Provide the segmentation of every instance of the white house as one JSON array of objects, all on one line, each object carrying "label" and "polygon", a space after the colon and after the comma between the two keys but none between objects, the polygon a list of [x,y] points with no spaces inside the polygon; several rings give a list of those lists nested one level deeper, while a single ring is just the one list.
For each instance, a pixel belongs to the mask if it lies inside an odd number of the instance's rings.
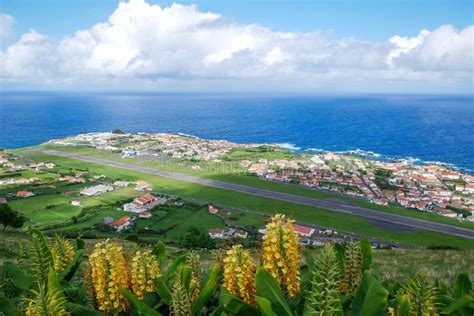
[{"label": "white house", "polygon": [[99,184],[99,185],[88,187],[80,191],[80,194],[88,196],[97,196],[102,194],[113,190],[113,187],[109,185]]},{"label": "white house", "polygon": [[224,235],[225,233],[223,229],[216,228],[214,229],[210,229],[209,232],[209,236],[214,239],[219,238],[224,238]]}]

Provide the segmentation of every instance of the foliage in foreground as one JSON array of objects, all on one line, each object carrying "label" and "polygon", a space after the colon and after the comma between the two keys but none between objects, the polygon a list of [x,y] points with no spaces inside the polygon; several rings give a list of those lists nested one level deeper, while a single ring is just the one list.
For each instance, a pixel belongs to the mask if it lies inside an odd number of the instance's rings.
[{"label": "foliage in foreground", "polygon": [[281,215],[275,215],[267,226],[267,231],[260,256],[254,257],[251,252],[240,245],[234,246],[226,252],[216,252],[218,259],[206,272],[201,270],[200,257],[194,250],[172,259],[168,258],[164,245],[159,243],[152,249],[138,251],[129,258],[125,256],[119,243],[107,240],[95,245],[91,255],[84,261],[84,243],[79,239],[74,247],[72,242],[56,235],[49,244],[42,232],[30,230],[28,264],[5,262],[10,280],[17,289],[16,294],[0,291],[0,314],[15,315],[159,315],[327,315],[387,315],[400,316],[423,315],[474,315],[474,303],[472,285],[466,272],[457,276],[451,289],[438,280],[432,280],[426,275],[418,274],[406,281],[393,284],[382,283],[370,271],[372,256],[369,241],[349,242],[344,245],[325,245],[317,258],[312,258],[307,252],[303,252],[304,259],[291,221]]}]

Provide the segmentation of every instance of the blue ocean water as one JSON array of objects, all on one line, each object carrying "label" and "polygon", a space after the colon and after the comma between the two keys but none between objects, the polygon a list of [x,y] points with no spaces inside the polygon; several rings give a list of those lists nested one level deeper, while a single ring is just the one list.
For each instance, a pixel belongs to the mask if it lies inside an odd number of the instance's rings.
[{"label": "blue ocean water", "polygon": [[396,157],[413,157],[428,161],[441,161],[474,170],[474,98],[470,96],[386,95],[342,96],[303,96],[223,94],[152,94],[64,93],[40,92],[36,93],[4,92],[0,95],[0,147],[13,148],[38,144],[53,138],[62,137],[82,132],[103,131],[120,128],[128,132],[178,132],[213,139],[222,139],[245,143],[287,143],[303,149],[314,148],[336,151],[360,149]]}]

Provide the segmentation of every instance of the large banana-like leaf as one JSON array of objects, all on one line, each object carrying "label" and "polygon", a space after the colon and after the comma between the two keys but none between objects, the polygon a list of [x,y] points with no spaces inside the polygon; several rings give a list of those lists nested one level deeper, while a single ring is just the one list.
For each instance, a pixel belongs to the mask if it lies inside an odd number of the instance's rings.
[{"label": "large banana-like leaf", "polygon": [[107,315],[99,311],[89,308],[85,306],[72,303],[67,303],[66,306],[67,304],[68,311],[70,311],[72,316],[105,316]]},{"label": "large banana-like leaf", "polygon": [[471,293],[472,289],[472,284],[467,273],[461,273],[457,275],[457,276],[454,283],[452,296],[456,299],[462,297],[463,295]]},{"label": "large banana-like leaf", "polygon": [[382,287],[378,280],[369,272],[366,270],[363,274],[361,282],[353,302],[352,305],[353,306],[352,313],[353,316],[375,316],[382,315],[386,309],[387,305],[388,291]]},{"label": "large banana-like leaf", "polygon": [[83,259],[83,254],[84,250],[82,249],[76,252],[73,259],[69,265],[63,270],[61,272],[59,275],[59,279],[61,280],[70,281],[76,272],[80,265]]},{"label": "large banana-like leaf", "polygon": [[129,302],[133,304],[135,308],[138,315],[143,316],[162,316],[162,314],[156,311],[152,308],[139,299],[127,289],[123,289],[120,291]]},{"label": "large banana-like leaf", "polygon": [[258,295],[267,299],[271,302],[272,309],[279,315],[286,315],[290,316],[293,315],[290,308],[288,303],[285,298],[277,282],[269,272],[264,269],[265,268],[260,267],[256,274],[256,286]]},{"label": "large banana-like leaf", "polygon": [[474,303],[474,298],[471,296],[473,295],[465,294],[464,295],[460,297],[444,309],[441,311],[441,315],[465,315],[467,316],[474,315],[474,309],[469,306],[472,303]]},{"label": "large banana-like leaf", "polygon": [[85,242],[79,237],[77,238],[76,239],[76,250],[81,250],[85,248]]},{"label": "large banana-like leaf", "polygon": [[62,287],[60,283],[60,281],[56,273],[53,268],[54,267],[50,267],[48,273],[48,281],[47,286],[48,292],[52,292],[57,293],[56,298],[65,302],[66,298]]},{"label": "large banana-like leaf", "polygon": [[0,315],[17,316],[19,316],[23,314],[18,309],[5,295],[3,291],[0,291]]},{"label": "large banana-like leaf", "polygon": [[394,316],[409,316],[409,301],[406,295],[400,295],[391,303],[394,312]]},{"label": "large banana-like leaf", "polygon": [[243,316],[243,315],[247,316],[260,315],[259,311],[228,292],[224,287],[220,287],[220,295],[219,299],[220,303],[226,311],[230,312],[233,316]]},{"label": "large banana-like leaf", "polygon": [[372,251],[370,242],[366,239],[364,239],[359,242],[362,255],[362,271],[368,270],[370,268],[372,261]]},{"label": "large banana-like leaf", "polygon": [[265,298],[263,297],[258,297],[257,295],[256,300],[256,302],[258,306],[262,316],[276,316],[276,315],[273,311],[271,306],[271,302]]},{"label": "large banana-like leaf", "polygon": [[187,291],[189,291],[192,277],[192,269],[190,266],[186,265],[182,265],[180,269],[181,277],[181,281]]},{"label": "large banana-like leaf", "polygon": [[172,297],[171,292],[169,287],[164,281],[161,277],[156,279],[155,280],[155,289],[157,293],[165,304],[169,306],[171,303]]},{"label": "large banana-like leaf", "polygon": [[18,265],[12,262],[6,262],[5,261],[4,266],[7,271],[9,276],[16,287],[22,290],[28,290],[32,285],[34,281],[32,277],[31,276],[26,274]]},{"label": "large banana-like leaf", "polygon": [[305,248],[304,252],[303,250],[303,256],[305,257],[308,268],[313,271],[315,270],[315,260],[309,252],[308,249]]},{"label": "large banana-like leaf", "polygon": [[217,283],[219,279],[220,269],[219,265],[214,265],[211,269],[210,273],[205,284],[201,290],[199,295],[196,300],[192,308],[192,314],[197,316],[206,303],[212,296],[215,292],[217,288]]},{"label": "large banana-like leaf", "polygon": [[174,276],[176,272],[180,265],[184,263],[187,257],[187,254],[184,254],[176,258],[168,268],[166,272],[166,273],[163,274],[162,278],[167,282],[170,278]]},{"label": "large banana-like leaf", "polygon": [[167,257],[167,253],[166,248],[163,242],[160,239],[155,245],[153,249],[153,254],[160,262]]}]

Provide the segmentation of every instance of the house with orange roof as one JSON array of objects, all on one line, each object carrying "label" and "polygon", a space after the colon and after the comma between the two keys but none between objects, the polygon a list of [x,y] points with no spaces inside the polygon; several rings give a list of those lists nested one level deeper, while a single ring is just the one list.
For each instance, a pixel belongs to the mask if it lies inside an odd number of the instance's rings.
[{"label": "house with orange roof", "polygon": [[311,227],[298,224],[293,224],[293,228],[295,233],[303,237],[310,237],[314,234],[315,230],[315,229]]},{"label": "house with orange roof", "polygon": [[113,225],[112,225],[117,232],[120,232],[126,229],[132,224],[132,220],[130,216],[124,216],[119,219],[115,221],[114,221]]},{"label": "house with orange roof", "polygon": [[208,205],[208,212],[211,214],[216,214],[218,213],[218,209],[216,208],[212,205]]},{"label": "house with orange roof", "polygon": [[16,195],[18,196],[16,197],[20,197],[24,198],[29,197],[36,195],[33,192],[24,190],[20,190],[22,191],[18,191]]}]

